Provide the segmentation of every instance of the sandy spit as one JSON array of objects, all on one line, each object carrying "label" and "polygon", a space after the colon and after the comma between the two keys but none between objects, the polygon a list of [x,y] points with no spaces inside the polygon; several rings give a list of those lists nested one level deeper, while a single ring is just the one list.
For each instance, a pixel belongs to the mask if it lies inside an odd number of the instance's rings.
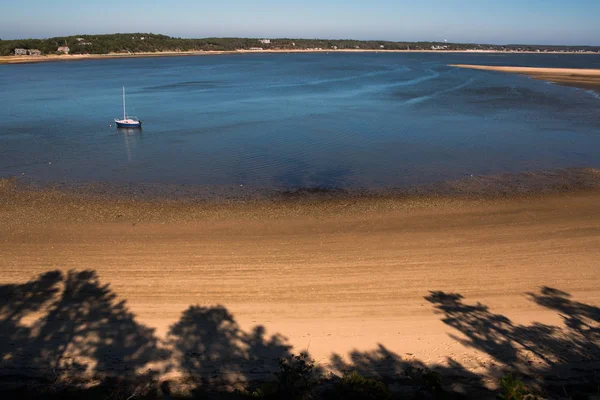
[{"label": "sandy spit", "polygon": [[474,65],[457,64],[449,66],[455,67],[488,71],[493,71],[511,73],[515,73],[528,76],[532,78],[551,82],[567,86],[575,87],[600,91],[600,69],[552,68],[524,67]]}]

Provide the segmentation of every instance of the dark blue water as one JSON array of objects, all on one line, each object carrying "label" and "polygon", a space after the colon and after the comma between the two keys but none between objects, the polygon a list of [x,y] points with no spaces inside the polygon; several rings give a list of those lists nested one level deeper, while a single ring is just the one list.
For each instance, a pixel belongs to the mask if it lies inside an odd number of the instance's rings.
[{"label": "dark blue water", "polygon": [[[42,181],[94,181],[212,185],[247,185],[259,188],[309,186],[351,188],[388,187],[466,177],[472,175],[585,166],[600,167],[600,95],[588,91],[558,86],[516,75],[451,68],[446,64],[455,63],[600,68],[600,55],[392,54],[388,53],[334,54],[235,55],[108,60],[0,66],[0,176],[23,176]],[[128,112],[145,121],[142,132],[117,131],[111,119],[121,116],[121,88],[124,84],[128,90]]]}]

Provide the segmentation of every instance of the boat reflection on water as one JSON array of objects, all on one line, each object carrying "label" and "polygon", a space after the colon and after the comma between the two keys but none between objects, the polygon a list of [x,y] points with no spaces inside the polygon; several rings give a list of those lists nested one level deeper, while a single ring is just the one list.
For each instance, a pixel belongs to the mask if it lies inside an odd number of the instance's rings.
[{"label": "boat reflection on water", "polygon": [[117,127],[117,134],[121,135],[124,139],[128,160],[130,163],[132,160],[132,150],[135,150],[136,144],[140,139],[142,135],[142,131],[141,127],[133,128],[129,128]]}]

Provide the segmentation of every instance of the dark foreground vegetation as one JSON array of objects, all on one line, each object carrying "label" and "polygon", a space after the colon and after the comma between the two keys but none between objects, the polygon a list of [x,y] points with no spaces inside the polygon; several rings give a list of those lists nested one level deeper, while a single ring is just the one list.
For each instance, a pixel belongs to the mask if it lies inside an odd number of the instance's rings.
[{"label": "dark foreground vegetation", "polygon": [[[126,305],[93,271],[69,272],[50,271],[27,283],[0,285],[0,398],[9,399],[181,399],[185,398],[214,399],[424,399],[499,398],[508,400],[554,398],[559,399],[597,399],[600,394],[600,377],[597,373],[600,360],[600,308],[574,301],[569,294],[547,287],[526,296],[537,305],[556,311],[563,318],[565,327],[538,324],[520,325],[480,304],[467,304],[459,293],[431,292],[426,298],[445,323],[461,334],[463,344],[487,353],[494,361],[487,372],[500,377],[497,391],[486,390],[485,378],[472,373],[453,360],[445,367],[404,359],[381,345],[371,351],[350,353],[348,362],[340,355],[332,353],[328,372],[315,364],[308,353],[295,355],[282,335],[267,336],[262,325],[246,332],[239,327],[233,315],[224,307],[189,307],[171,327],[166,338],[160,340],[151,329],[139,323]],[[172,371],[181,372],[177,381],[167,378]],[[34,323],[25,321],[35,313],[38,317]]]},{"label": "dark foreground vegetation", "polygon": [[380,41],[302,39],[274,39],[269,43],[263,43],[260,39],[240,38],[218,38],[186,39],[148,33],[128,33],[124,34],[86,35],[59,37],[43,39],[0,40],[0,56],[14,55],[15,49],[38,49],[44,54],[56,54],[59,47],[68,46],[70,54],[96,54],[119,53],[197,51],[232,51],[242,49],[262,48],[266,50],[338,49],[343,50],[353,49],[392,50],[473,50],[528,51],[600,52],[600,46],[562,46],[540,45],[494,45],[463,43],[429,42],[402,42]]}]

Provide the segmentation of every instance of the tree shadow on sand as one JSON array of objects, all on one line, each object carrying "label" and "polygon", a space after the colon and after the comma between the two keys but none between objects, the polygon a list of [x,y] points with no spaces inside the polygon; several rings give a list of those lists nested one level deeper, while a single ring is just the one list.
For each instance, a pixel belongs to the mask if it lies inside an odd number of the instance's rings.
[{"label": "tree shadow on sand", "polygon": [[[0,285],[0,379],[26,382],[32,379],[47,383],[67,376],[70,381],[113,380],[123,388],[123,382],[152,382],[154,396],[158,393],[156,379],[171,371],[180,373],[196,395],[220,393],[236,388],[242,391],[255,388],[261,382],[282,378],[286,364],[280,361],[291,356],[289,342],[279,334],[268,336],[261,325],[244,332],[226,307],[189,307],[171,328],[165,341],[158,340],[151,329],[137,322],[124,301],[118,299],[109,286],[101,283],[96,273],[89,271],[62,273],[58,271],[47,272],[26,283]],[[574,393],[575,386],[595,393],[594,374],[600,367],[600,308],[574,301],[569,294],[545,286],[537,293],[527,293],[528,299],[545,308],[558,312],[564,322],[564,327],[541,324],[520,325],[480,304],[467,304],[459,293],[432,292],[426,298],[443,317],[443,322],[460,333],[450,335],[462,344],[488,354],[495,362],[495,376],[512,371],[526,378],[540,390]],[[483,377],[469,371],[455,360],[449,359],[443,365],[430,365],[412,358],[405,359],[380,345],[372,351],[353,351],[347,359],[337,354],[331,355],[330,366],[336,376],[354,370],[363,375],[375,377],[409,396],[422,395],[426,398],[451,398],[465,394],[475,398],[490,397]],[[339,378],[323,377],[324,386]],[[130,384],[128,397],[139,387]],[[170,391],[167,381],[162,393]]]},{"label": "tree shadow on sand", "polygon": [[268,379],[278,370],[279,360],[289,356],[291,347],[283,336],[277,334],[270,337],[266,337],[265,328],[261,326],[254,327],[251,332],[244,332],[227,309],[221,306],[211,307],[192,306],[185,311],[179,321],[171,327],[167,342],[174,352],[174,365],[184,373],[186,377],[194,383],[199,391],[206,387],[215,388],[235,387],[242,388],[251,382]]},{"label": "tree shadow on sand", "polygon": [[338,374],[355,370],[365,376],[374,377],[410,395],[421,394],[425,397],[444,398],[466,395],[471,398],[489,397],[491,393],[486,387],[490,377],[499,377],[507,373],[512,373],[525,379],[536,391],[564,395],[575,398],[580,394],[596,393],[599,387],[598,376],[600,369],[600,308],[572,300],[569,294],[553,288],[544,287],[537,293],[527,293],[527,298],[545,308],[558,312],[564,322],[564,326],[555,326],[538,323],[527,325],[516,324],[504,315],[495,313],[481,303],[471,304],[465,303],[462,295],[456,293],[432,292],[426,298],[443,317],[442,321],[461,334],[450,334],[451,338],[467,347],[474,348],[489,355],[495,362],[480,366],[487,368],[484,375],[474,374],[454,359],[448,359],[444,366],[427,364],[413,358],[405,359],[380,344],[377,349],[370,351],[352,351],[345,360],[340,354],[333,354],[330,359],[332,370]]},{"label": "tree shadow on sand", "polygon": [[36,279],[23,284],[0,285],[0,377],[16,376],[43,379],[55,379],[66,375],[70,379],[83,378],[133,378],[148,373],[143,368],[149,363],[166,357],[167,353],[161,349],[153,330],[136,322],[132,313],[128,311],[125,301],[119,301],[108,285],[102,285],[94,271],[69,272],[65,275],[58,271],[52,271],[41,275]]},{"label": "tree shadow on sand", "polygon": [[543,287],[539,293],[527,293],[528,299],[545,308],[557,311],[564,322],[564,327],[535,323],[528,325],[516,324],[506,317],[492,312],[487,306],[479,303],[472,305],[464,303],[462,295],[455,293],[433,292],[425,298],[433,304],[438,312],[444,315],[443,322],[461,333],[462,337],[450,335],[464,345],[486,353],[499,363],[498,373],[512,372],[527,378],[537,389],[563,392],[570,387],[590,385],[596,387],[595,376],[600,367],[600,308],[573,301],[569,294],[553,288]]},{"label": "tree shadow on sand", "polygon": [[189,307],[172,327],[166,340],[157,339],[153,330],[137,322],[124,300],[119,300],[108,284],[102,284],[95,271],[71,271],[65,274],[59,271],[47,272],[26,283],[0,285],[0,381],[37,382],[43,385],[61,380],[70,384],[95,380],[121,385],[125,382],[149,382],[165,373],[176,371],[181,374],[199,391],[224,387],[247,387],[249,382],[272,379],[274,373],[278,371],[280,359],[291,356],[289,343],[282,335],[267,336],[264,326],[256,326],[249,331],[242,330],[226,307]]},{"label": "tree shadow on sand", "polygon": [[431,365],[413,358],[407,359],[379,344],[377,348],[371,351],[360,351],[356,350],[350,353],[346,362],[340,354],[333,354],[330,359],[332,371],[338,375],[353,371],[357,371],[362,376],[375,378],[393,388],[395,392],[402,394],[408,398],[436,398],[443,399],[466,398],[487,398],[491,392],[486,388],[481,377],[467,370],[458,362],[452,359],[447,359],[447,366]]}]

